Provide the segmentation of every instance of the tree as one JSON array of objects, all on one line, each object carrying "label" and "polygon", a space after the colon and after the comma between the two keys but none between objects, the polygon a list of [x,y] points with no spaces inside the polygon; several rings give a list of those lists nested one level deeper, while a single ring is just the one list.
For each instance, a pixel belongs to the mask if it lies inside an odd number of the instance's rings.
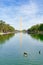
[{"label": "tree", "polygon": [[14,32],[15,29],[11,26],[10,25],[5,23],[4,21],[0,20],[0,32],[5,32],[3,33],[10,32]]}]

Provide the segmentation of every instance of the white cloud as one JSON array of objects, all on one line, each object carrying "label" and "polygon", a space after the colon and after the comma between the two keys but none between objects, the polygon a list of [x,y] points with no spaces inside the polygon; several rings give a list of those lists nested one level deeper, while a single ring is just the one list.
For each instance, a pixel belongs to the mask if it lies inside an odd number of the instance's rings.
[{"label": "white cloud", "polygon": [[[22,18],[22,23],[23,23],[23,30],[25,28],[27,29],[29,27],[33,25],[41,22],[43,22],[43,15],[40,15],[40,14],[39,15],[37,14],[39,11],[38,5],[35,3],[31,1],[30,2],[29,4],[25,4],[20,6],[14,6],[12,5],[12,6],[8,6],[7,8],[6,6],[0,7],[0,19],[2,19],[8,22],[9,24],[13,25],[15,28],[19,29],[19,27],[20,25],[19,24],[20,24],[20,18]],[[40,16],[39,15],[40,15]],[[25,24],[25,25],[24,25]]]},{"label": "white cloud", "polygon": [[36,14],[37,13],[37,9],[38,9],[36,4],[35,4],[31,2],[30,3],[30,4],[25,5],[21,6],[20,11],[22,13],[27,15]]}]

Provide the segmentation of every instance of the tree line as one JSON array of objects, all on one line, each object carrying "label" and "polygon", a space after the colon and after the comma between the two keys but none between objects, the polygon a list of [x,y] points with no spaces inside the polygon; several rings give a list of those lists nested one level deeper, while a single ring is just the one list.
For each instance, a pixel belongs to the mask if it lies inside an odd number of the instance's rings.
[{"label": "tree line", "polygon": [[43,24],[39,24],[35,25],[28,29],[28,33],[43,33]]},{"label": "tree line", "polygon": [[4,32],[5,33],[10,32],[14,32],[15,30],[13,27],[8,24],[4,23],[6,22],[2,20],[0,20],[0,32]]}]

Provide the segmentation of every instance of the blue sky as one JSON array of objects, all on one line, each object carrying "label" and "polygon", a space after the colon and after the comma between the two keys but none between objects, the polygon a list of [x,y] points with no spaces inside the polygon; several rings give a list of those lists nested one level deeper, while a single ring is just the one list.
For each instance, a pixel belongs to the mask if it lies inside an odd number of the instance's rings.
[{"label": "blue sky", "polygon": [[43,23],[43,0],[0,0],[0,20],[2,20],[7,21],[5,22],[11,25],[16,29],[20,29],[20,21],[22,21],[22,29],[27,29],[33,25],[41,23]]}]

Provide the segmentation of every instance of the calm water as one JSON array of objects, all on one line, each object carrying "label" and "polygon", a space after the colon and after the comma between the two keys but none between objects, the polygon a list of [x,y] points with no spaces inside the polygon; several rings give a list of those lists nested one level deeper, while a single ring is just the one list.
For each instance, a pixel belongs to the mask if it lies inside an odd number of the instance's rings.
[{"label": "calm water", "polygon": [[[43,65],[43,35],[31,35],[23,33],[18,33],[19,34],[4,35],[6,36],[2,35],[4,36],[0,36],[0,65]],[[28,52],[26,53],[28,54],[26,58],[24,55],[24,52]],[[39,53],[40,50],[40,55]]]}]

